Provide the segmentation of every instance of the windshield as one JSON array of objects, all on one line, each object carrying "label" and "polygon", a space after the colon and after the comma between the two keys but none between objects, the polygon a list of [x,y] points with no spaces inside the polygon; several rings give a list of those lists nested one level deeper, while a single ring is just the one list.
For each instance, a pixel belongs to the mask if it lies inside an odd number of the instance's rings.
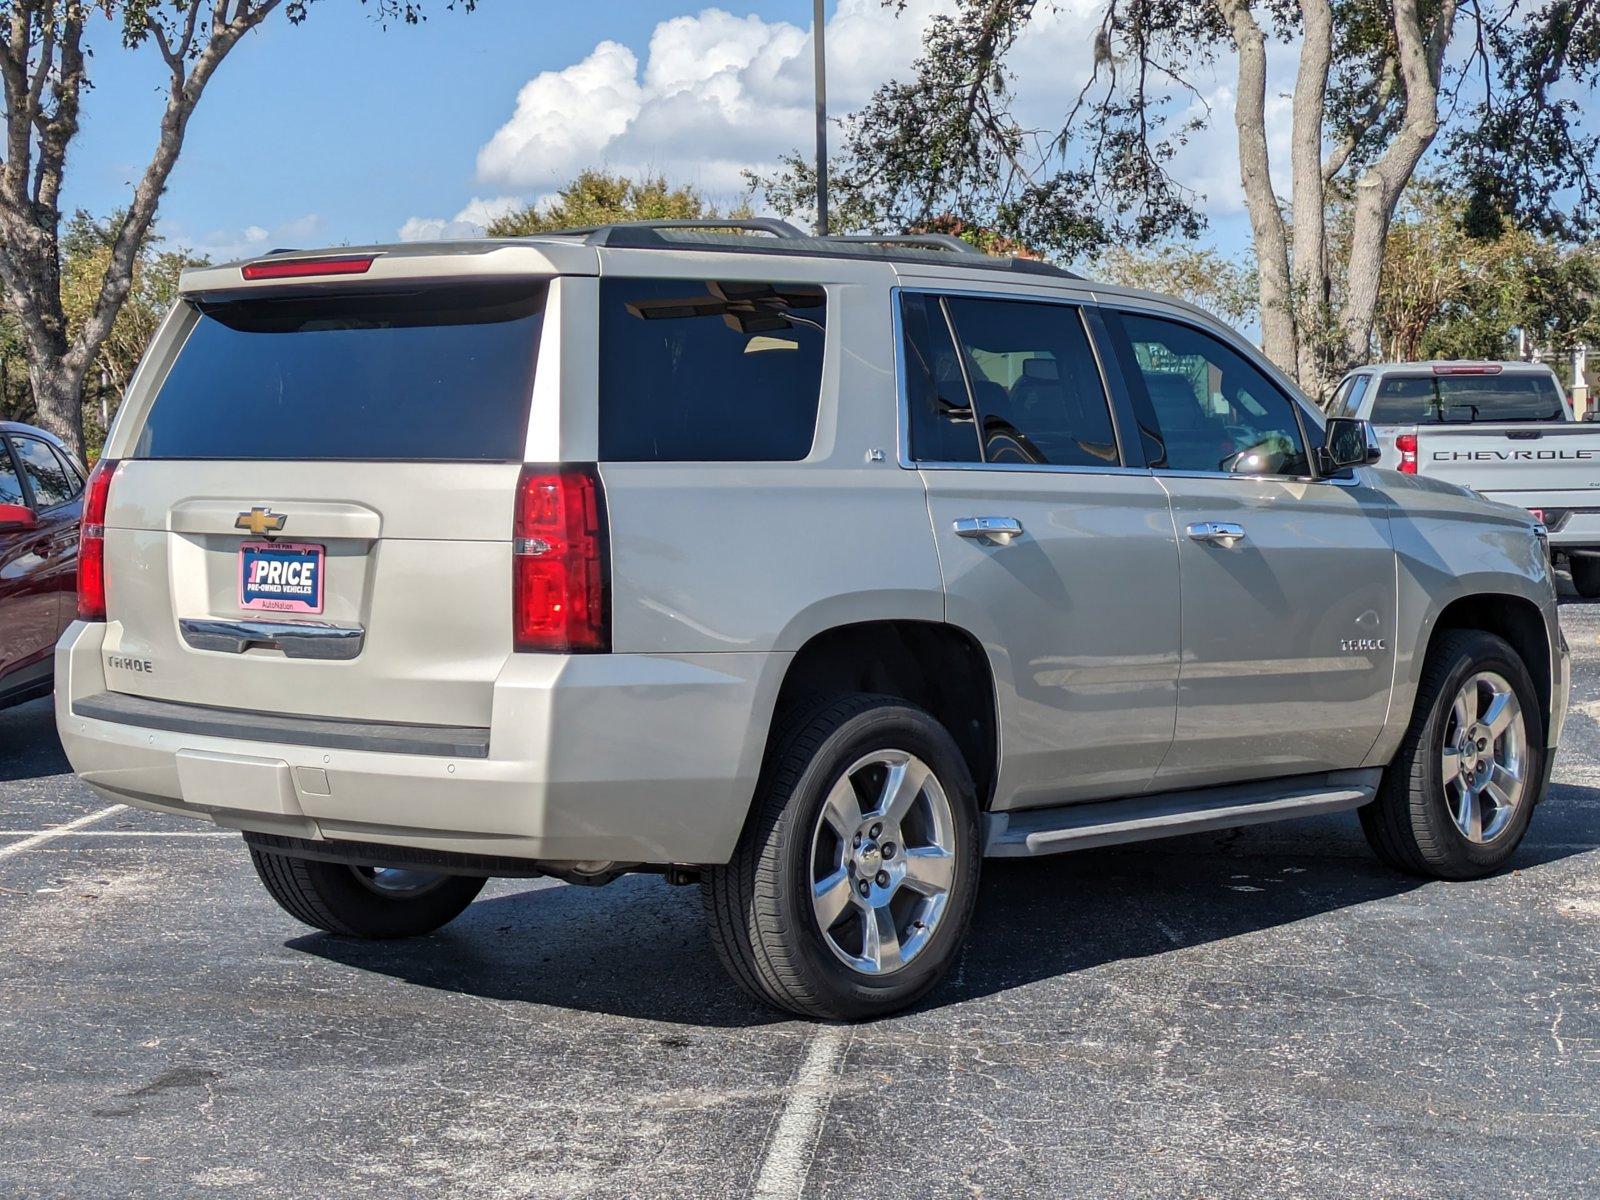
[{"label": "windshield", "polygon": [[542,284],[499,284],[416,288],[405,292],[278,295],[263,293],[194,302],[199,316],[158,392],[132,450],[137,458],[301,460],[522,461],[544,296]]},{"label": "windshield", "polygon": [[1444,424],[1486,422],[1540,422],[1565,420],[1559,387],[1550,375],[1527,373],[1505,373],[1496,375],[1388,376],[1381,381],[1370,419],[1377,424]]}]

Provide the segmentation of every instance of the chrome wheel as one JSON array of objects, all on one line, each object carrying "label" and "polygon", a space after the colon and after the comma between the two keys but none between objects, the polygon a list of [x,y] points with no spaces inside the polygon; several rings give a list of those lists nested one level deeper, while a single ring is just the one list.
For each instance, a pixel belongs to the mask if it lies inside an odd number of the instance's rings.
[{"label": "chrome wheel", "polygon": [[877,750],[849,766],[827,795],[813,832],[811,859],[812,906],[822,937],[836,957],[855,970],[868,975],[883,975],[901,969],[926,948],[946,911],[956,867],[956,825],[950,801],[938,779],[920,758],[900,750]]},{"label": "chrome wheel", "polygon": [[412,899],[426,894],[435,890],[451,877],[447,875],[399,868],[360,866],[351,866],[351,871],[366,888],[384,897],[394,899]]},{"label": "chrome wheel", "polygon": [[1441,767],[1446,803],[1456,827],[1471,843],[1484,844],[1495,840],[1509,827],[1525,794],[1528,762],[1527,726],[1517,697],[1508,680],[1494,671],[1482,671],[1468,678],[1454,699],[1444,734]]}]

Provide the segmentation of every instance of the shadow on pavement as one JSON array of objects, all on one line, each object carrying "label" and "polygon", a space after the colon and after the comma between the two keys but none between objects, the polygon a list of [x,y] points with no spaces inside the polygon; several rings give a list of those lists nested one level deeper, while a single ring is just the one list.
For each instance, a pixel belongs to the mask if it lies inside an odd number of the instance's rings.
[{"label": "shadow on pavement", "polygon": [[[1110,848],[1039,860],[991,860],[985,864],[978,905],[961,962],[920,1007],[937,1008],[1122,960],[1142,958],[1295,922],[1412,891],[1425,881],[1402,876],[1367,858],[1348,818],[1325,818],[1310,833],[1325,844],[1275,844],[1275,834],[1252,831],[1175,840],[1161,847]],[[757,1026],[786,1019],[744,997],[722,971],[706,937],[697,889],[670,887],[656,877],[633,876],[603,889],[554,886],[482,900],[439,935],[411,944],[362,942],[319,934],[293,940],[290,947],[356,968],[447,991],[617,1016],[713,1027]],[[1570,845],[1544,848],[1529,843],[1512,863],[1525,868],[1573,854]],[[1585,845],[1600,840],[1589,828]]]},{"label": "shadow on pavement", "polygon": [[57,735],[52,699],[46,697],[0,711],[0,783],[39,778],[67,773],[71,770]]}]

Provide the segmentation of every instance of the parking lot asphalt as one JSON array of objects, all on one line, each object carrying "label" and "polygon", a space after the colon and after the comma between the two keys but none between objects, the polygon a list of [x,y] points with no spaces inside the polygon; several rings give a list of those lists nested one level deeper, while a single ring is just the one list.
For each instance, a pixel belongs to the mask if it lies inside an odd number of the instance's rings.
[{"label": "parking lot asphalt", "polygon": [[824,1026],[786,1020],[743,998],[723,976],[703,931],[697,890],[638,876],[601,889],[501,880],[445,931],[410,943],[365,944],[308,931],[279,910],[257,883],[239,838],[204,825],[109,806],[71,778],[45,701],[0,714],[0,1196],[763,1197],[1578,1197],[1600,1192],[1600,607],[1567,602],[1562,615],[1576,664],[1573,707],[1551,791],[1510,871],[1479,883],[1421,883],[1378,865],[1351,814],[1032,862],[988,863],[968,949],[950,978],[913,1012],[865,1026]]}]

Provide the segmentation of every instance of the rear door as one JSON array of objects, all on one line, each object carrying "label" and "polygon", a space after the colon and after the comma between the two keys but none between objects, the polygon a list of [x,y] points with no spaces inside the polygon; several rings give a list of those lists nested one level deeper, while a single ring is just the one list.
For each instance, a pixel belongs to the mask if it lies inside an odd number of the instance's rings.
[{"label": "rear door", "polygon": [[1360,766],[1385,721],[1393,670],[1396,581],[1385,497],[1354,479],[1314,479],[1309,460],[1308,430],[1295,403],[1239,350],[1194,323],[1151,312],[1108,313],[1106,324],[1159,480],[1170,495],[1181,570],[1183,651],[1175,741],[1156,778],[1158,787],[1200,786]]},{"label": "rear door", "polygon": [[335,286],[201,296],[190,301],[148,405],[131,420],[110,492],[106,537],[108,627],[104,657],[113,690],[206,705],[357,719],[488,725],[494,680],[510,650],[511,523],[515,485],[525,453],[547,286],[526,279],[485,283],[388,284],[344,291]]},{"label": "rear door", "polygon": [[996,673],[1003,747],[996,807],[1023,808],[1138,792],[1151,782],[1173,736],[1178,661],[1178,554],[1166,497],[1156,480],[1123,453],[1080,305],[1033,299],[902,292],[902,366],[909,438],[903,452],[922,471],[945,583],[948,620],[977,634]]}]

